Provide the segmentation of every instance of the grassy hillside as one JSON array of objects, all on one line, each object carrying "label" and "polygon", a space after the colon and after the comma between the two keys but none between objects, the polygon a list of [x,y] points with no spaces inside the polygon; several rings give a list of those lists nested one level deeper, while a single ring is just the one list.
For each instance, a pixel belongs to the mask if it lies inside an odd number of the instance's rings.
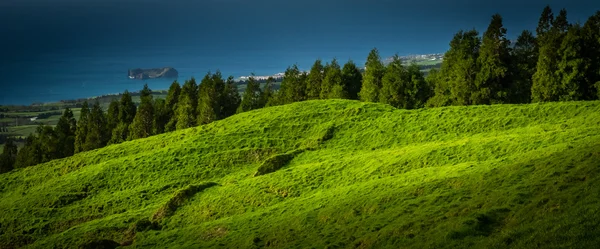
[{"label": "grassy hillside", "polygon": [[451,107],[406,111],[384,105],[341,100],[303,102],[251,111],[207,125],[120,144],[0,175],[0,248],[49,248],[106,246],[112,249],[120,244],[129,248],[516,248],[594,248],[600,241],[600,101],[513,105]]}]

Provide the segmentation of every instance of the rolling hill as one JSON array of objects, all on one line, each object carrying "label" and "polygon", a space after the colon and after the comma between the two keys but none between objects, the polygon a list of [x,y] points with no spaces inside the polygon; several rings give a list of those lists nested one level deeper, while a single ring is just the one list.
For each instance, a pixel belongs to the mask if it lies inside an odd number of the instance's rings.
[{"label": "rolling hill", "polygon": [[600,241],[600,101],[532,104],[452,107],[412,110],[399,110],[386,105],[345,100],[317,100],[266,108],[240,114],[206,125],[115,145],[0,175],[0,248],[263,248],[594,248]]}]

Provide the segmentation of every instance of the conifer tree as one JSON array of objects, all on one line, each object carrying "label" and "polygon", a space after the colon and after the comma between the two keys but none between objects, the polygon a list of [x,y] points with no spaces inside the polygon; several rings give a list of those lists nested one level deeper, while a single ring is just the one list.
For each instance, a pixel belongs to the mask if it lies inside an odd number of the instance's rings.
[{"label": "conifer tree", "polygon": [[[532,102],[558,101],[561,94],[561,81],[557,76],[559,58],[558,51],[562,45],[562,40],[569,25],[567,21],[566,12],[563,8],[555,19],[548,19],[552,16],[550,8],[547,6],[544,10],[540,18],[538,30],[543,31],[537,35],[539,50],[539,54],[535,72],[532,78],[533,80],[531,93],[532,95]],[[549,23],[551,24],[550,29],[547,29]]]},{"label": "conifer tree", "polygon": [[166,105],[166,100],[161,98],[158,98],[153,101],[154,114],[155,113],[154,121],[153,128],[154,126],[153,134],[161,134],[165,132],[165,127],[169,120],[169,109]]},{"label": "conifer tree", "polygon": [[365,72],[359,96],[362,101],[371,102],[377,102],[379,99],[379,90],[381,87],[381,83],[383,75],[385,72],[385,68],[382,62],[377,49],[373,48],[369,54],[367,60],[365,64]]},{"label": "conifer tree", "polygon": [[14,170],[15,163],[17,158],[18,150],[17,146],[14,141],[11,137],[8,137],[5,142],[2,154],[0,156],[0,173],[10,172],[13,168]]},{"label": "conifer tree", "polygon": [[342,80],[342,74],[340,66],[335,58],[334,58],[328,68],[327,74],[326,74],[321,86],[321,90],[320,97],[321,99],[338,98],[346,98],[347,92],[343,89]]},{"label": "conifer tree", "polygon": [[214,75],[208,72],[201,82],[199,86],[198,95],[198,99],[197,114],[198,112],[197,123],[199,125],[206,124],[210,123],[219,119],[220,115],[220,95],[224,88],[224,83],[221,75],[218,70]]},{"label": "conifer tree", "polygon": [[34,165],[41,163],[42,159],[42,152],[36,137],[35,134],[30,134],[26,139],[23,147],[18,151],[15,163],[13,168],[22,168]]},{"label": "conifer tree", "polygon": [[225,118],[231,116],[235,114],[240,104],[241,100],[238,90],[236,82],[234,80],[233,76],[229,76],[226,81],[225,86],[220,98],[221,106],[221,113],[222,117],[220,118]]},{"label": "conifer tree", "polygon": [[530,31],[524,30],[517,39],[517,40],[512,50],[511,58],[512,64],[512,69],[514,76],[513,80],[514,80],[511,90],[511,103],[527,103],[531,101],[531,97],[532,77],[535,72],[538,59],[538,51],[536,41],[536,39]]},{"label": "conifer tree", "polygon": [[479,56],[477,60],[478,70],[475,86],[471,99],[473,104],[485,104],[502,103],[508,101],[508,96],[510,80],[509,73],[510,58],[509,47],[510,43],[506,36],[506,29],[503,27],[502,18],[499,14],[494,14],[487,30],[483,35],[482,43],[479,52]]},{"label": "conifer tree", "polygon": [[89,118],[87,128],[87,134],[85,142],[83,149],[86,151],[92,150],[104,147],[108,142],[110,137],[107,128],[106,116],[101,107],[97,100],[90,111]]},{"label": "conifer tree", "polygon": [[274,93],[275,95],[273,88],[274,79],[271,77],[269,77],[266,82],[266,83],[261,92],[259,107],[260,108],[264,108],[262,107],[268,106],[268,102],[273,98],[274,98]]},{"label": "conifer tree", "polygon": [[582,85],[583,99],[590,100],[600,98],[600,11],[597,11],[595,14],[588,18],[583,27],[581,33],[584,45],[583,48],[583,57],[587,66],[585,73],[585,81]]},{"label": "conifer tree", "polygon": [[136,114],[136,110],[137,110],[135,103],[133,102],[131,94],[126,90],[122,95],[120,100],[119,113],[119,123],[123,123],[128,125],[132,123],[134,118]]},{"label": "conifer tree", "polygon": [[308,75],[307,84],[307,88],[306,92],[307,96],[307,99],[319,99],[320,97],[321,89],[321,85],[324,78],[325,77],[324,72],[324,67],[321,60],[317,59],[314,63]]},{"label": "conifer tree", "polygon": [[252,73],[248,80],[246,88],[242,96],[242,100],[236,113],[241,113],[260,108],[262,91],[260,88],[260,84],[256,81],[254,77],[254,73]]},{"label": "conifer tree", "polygon": [[302,80],[301,72],[299,70],[296,64],[292,66],[287,68],[284,75],[279,92],[278,100],[279,104],[286,104],[304,100],[305,98],[306,85],[305,84],[306,82]]},{"label": "conifer tree", "polygon": [[152,91],[151,91],[146,83],[143,88],[140,92],[140,104],[137,109],[136,114],[133,121],[130,126],[129,137],[128,139],[130,140],[149,137],[149,136],[153,135],[154,127],[154,118],[155,120]]},{"label": "conifer tree", "polygon": [[76,121],[74,117],[73,112],[68,108],[66,108],[63,113],[56,126],[55,129],[58,139],[58,158],[61,158],[71,156],[74,154],[74,150],[76,132],[77,128]]},{"label": "conifer tree", "polygon": [[106,118],[107,116],[107,130],[108,130],[111,135],[113,131],[119,123],[119,110],[120,104],[118,100],[114,99],[110,102],[110,103],[108,108]]},{"label": "conifer tree", "polygon": [[408,85],[407,86],[408,91],[407,92],[408,97],[409,100],[405,107],[407,109],[420,108],[424,107],[426,103],[433,93],[431,88],[425,79],[423,72],[420,71],[420,67],[413,61],[407,68]]},{"label": "conifer tree", "polygon": [[556,75],[560,82],[559,101],[579,100],[583,100],[588,89],[587,89],[585,72],[587,71],[588,64],[584,57],[584,41],[581,32],[581,27],[578,25],[574,25],[569,28],[567,33],[563,40],[560,48],[558,51],[558,68]]},{"label": "conifer tree", "polygon": [[82,106],[81,110],[80,111],[80,116],[78,121],[77,124],[76,134],[74,146],[74,152],[76,153],[80,152],[85,151],[84,146],[86,142],[88,133],[88,129],[90,121],[90,109],[89,109],[87,101],[85,101]]},{"label": "conifer tree", "polygon": [[342,82],[347,93],[346,95],[348,99],[358,100],[358,93],[360,92],[362,84],[362,75],[359,69],[353,61],[349,60],[344,66],[341,73]]},{"label": "conifer tree", "polygon": [[171,85],[168,91],[167,96],[165,100],[165,107],[168,118],[168,122],[165,126],[164,131],[168,132],[176,130],[176,125],[177,117],[175,114],[177,109],[177,105],[181,91],[181,87],[177,81],[174,81]]},{"label": "conifer tree", "polygon": [[386,68],[385,73],[382,79],[382,83],[381,88],[379,92],[379,102],[393,106],[399,108],[405,108],[408,99],[406,93],[408,89],[406,89],[407,84],[406,79],[407,74],[398,55],[394,55],[391,63],[388,64]]},{"label": "conifer tree", "polygon": [[192,127],[196,125],[197,116],[196,113],[197,105],[198,87],[196,83],[195,78],[192,77],[190,80],[186,80],[181,90],[179,98],[175,115],[177,116],[176,127],[177,131],[178,130],[184,129]]},{"label": "conifer tree", "polygon": [[38,163],[42,163],[47,162],[54,159],[59,158],[60,148],[58,143],[59,139],[56,131],[50,126],[40,124],[36,130],[37,137],[36,141],[40,149],[41,159]]}]

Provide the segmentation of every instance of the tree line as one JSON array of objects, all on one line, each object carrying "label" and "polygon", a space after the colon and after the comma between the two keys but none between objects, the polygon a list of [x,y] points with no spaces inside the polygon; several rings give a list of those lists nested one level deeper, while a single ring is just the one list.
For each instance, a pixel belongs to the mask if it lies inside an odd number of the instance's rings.
[{"label": "tree line", "polygon": [[97,102],[91,107],[84,101],[79,120],[75,120],[69,108],[65,110],[56,127],[40,126],[37,131],[26,139],[25,146],[18,152],[13,142],[8,141],[0,158],[0,172],[5,172],[15,168],[24,167],[126,141],[209,123],[239,113],[261,108],[308,100],[341,98],[383,103],[399,108],[409,109],[455,105],[469,105],[584,100],[598,99],[600,95],[600,10],[582,25],[568,23],[566,10],[562,9],[555,18],[550,6],[546,6],[542,12],[535,33],[524,30],[513,45],[507,38],[502,18],[498,13],[492,16],[490,24],[481,38],[476,30],[461,30],[454,35],[440,69],[432,69],[426,78],[415,62],[405,67],[397,54],[388,65],[384,65],[376,47],[368,54],[364,72],[351,60],[341,66],[336,58],[324,64],[319,58],[315,61],[309,72],[301,72],[296,65],[288,67],[285,72],[279,89],[274,89],[274,79],[268,79],[264,87],[251,76],[248,80],[244,93],[240,96],[233,77],[223,78],[220,72],[206,74],[198,85],[193,77],[181,86],[177,81],[172,83],[165,99],[153,99],[152,92],[146,85],[140,93],[141,102],[137,108],[127,90],[119,100],[113,99],[105,113]]}]

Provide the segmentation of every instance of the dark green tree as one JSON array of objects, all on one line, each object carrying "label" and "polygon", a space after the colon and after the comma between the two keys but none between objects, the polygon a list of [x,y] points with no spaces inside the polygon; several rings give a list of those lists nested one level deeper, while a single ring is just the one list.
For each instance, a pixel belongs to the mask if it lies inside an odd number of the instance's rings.
[{"label": "dark green tree", "polygon": [[201,82],[199,86],[198,95],[198,99],[197,114],[198,112],[197,123],[198,125],[207,124],[215,121],[219,119],[221,115],[221,105],[221,100],[220,96],[224,89],[225,84],[219,71],[218,70],[215,74],[207,73]]},{"label": "dark green tree", "polygon": [[324,67],[321,60],[317,59],[314,63],[308,75],[306,91],[307,99],[319,99],[320,97],[321,89],[321,85],[324,78],[325,77],[324,72]]},{"label": "dark green tree", "polygon": [[580,100],[585,99],[585,95],[589,90],[586,79],[587,68],[589,64],[585,59],[584,52],[584,40],[581,34],[581,28],[578,24],[573,26],[569,27],[568,31],[562,42],[561,46],[558,52],[559,61],[558,62],[557,78],[560,79],[560,85],[559,100],[561,101]]},{"label": "dark green tree", "polygon": [[229,76],[226,80],[224,89],[220,97],[221,113],[222,117],[220,118],[225,118],[231,116],[235,114],[240,104],[241,100],[236,82],[234,80],[233,76]]},{"label": "dark green tree", "polygon": [[305,100],[306,82],[302,80],[302,75],[296,64],[292,66],[287,68],[284,75],[279,92],[278,96],[279,98],[277,102],[280,104],[286,104],[295,102]]},{"label": "dark green tree", "polygon": [[83,149],[86,151],[92,150],[104,147],[110,139],[105,113],[103,111],[97,99],[95,103],[92,107],[89,115],[89,119],[87,127],[87,134],[85,142]]},{"label": "dark green tree", "polygon": [[119,123],[119,110],[120,104],[118,100],[117,99],[113,99],[110,103],[107,112],[107,129],[112,135],[112,132],[116,127]]},{"label": "dark green tree", "polygon": [[254,77],[254,73],[252,73],[248,80],[246,88],[242,96],[242,99],[237,111],[239,113],[245,112],[256,109],[261,108],[261,103],[262,91],[260,87],[260,84],[256,81]]},{"label": "dark green tree", "polygon": [[178,82],[174,81],[171,85],[168,91],[167,96],[165,100],[165,109],[167,110],[168,122],[164,127],[165,132],[176,131],[176,125],[177,117],[175,113],[177,109],[177,105],[181,92],[181,88]]},{"label": "dark green tree", "polygon": [[68,157],[73,155],[75,150],[74,146],[77,128],[77,124],[72,111],[68,107],[64,111],[55,128],[55,132],[58,138],[58,144],[57,142],[58,150],[58,158]]},{"label": "dark green tree", "polygon": [[266,82],[266,83],[261,92],[259,107],[260,108],[266,107],[268,103],[274,96],[273,83],[276,81],[271,77],[269,77]]},{"label": "dark green tree", "polygon": [[176,129],[179,130],[189,128],[195,126],[197,118],[196,112],[197,106],[198,86],[197,86],[195,78],[192,77],[190,80],[186,80],[182,88],[178,103],[177,108],[175,115],[177,116]]},{"label": "dark green tree", "polygon": [[323,81],[322,81],[320,97],[321,99],[338,98],[347,98],[347,92],[343,89],[342,80],[342,72],[339,64],[338,63],[335,57],[329,65],[327,72]]},{"label": "dark green tree", "polygon": [[[532,87],[531,92],[532,98],[532,102],[558,101],[561,94],[561,84],[560,80],[557,76],[559,58],[558,51],[560,49],[565,32],[569,25],[566,21],[566,12],[564,8],[554,20],[547,18],[553,16],[547,14],[549,7],[546,7],[540,18],[539,25],[542,25],[536,29],[544,32],[538,33],[537,38],[539,49],[539,54],[535,72],[532,78]],[[552,24],[550,29],[546,32],[547,22]]]},{"label": "dark green tree", "polygon": [[527,103],[531,101],[531,97],[532,77],[535,72],[538,59],[538,51],[536,41],[536,39],[530,31],[524,30],[517,39],[512,51],[511,59],[512,63],[513,79],[513,84],[511,88],[511,103]]},{"label": "dark green tree", "polygon": [[133,102],[131,94],[126,90],[122,95],[120,100],[119,113],[119,121],[120,123],[124,123],[128,125],[132,123],[134,118],[136,114],[136,110],[137,110],[135,103]]},{"label": "dark green tree", "polygon": [[583,85],[582,84],[583,99],[590,100],[600,98],[600,11],[597,11],[595,14],[588,18],[583,27],[581,33],[584,42],[583,51],[583,57],[588,66],[585,72],[585,81]]},{"label": "dark green tree", "polygon": [[89,128],[90,118],[90,109],[89,109],[87,101],[85,101],[82,106],[81,110],[80,111],[80,116],[77,125],[75,140],[74,145],[74,152],[77,153],[84,151],[85,151],[84,146],[86,142]]},{"label": "dark green tree", "polygon": [[408,91],[406,93],[408,96],[408,102],[406,106],[407,109],[419,108],[423,108],[428,100],[431,96],[432,98],[433,92],[430,86],[425,79],[423,72],[421,72],[420,67],[413,61],[407,68],[408,85],[407,86]]},{"label": "dark green tree", "polygon": [[22,168],[30,166],[36,165],[42,162],[42,151],[35,135],[36,134],[30,134],[26,139],[23,147],[18,151],[16,160],[13,168]]},{"label": "dark green tree", "polygon": [[165,132],[165,127],[168,122],[170,117],[169,116],[170,108],[167,107],[165,103],[167,103],[165,99],[159,98],[161,99],[155,99],[153,102],[153,106],[155,115],[154,120],[154,126],[153,124],[154,129],[153,134],[161,134]]},{"label": "dark green tree", "polygon": [[18,151],[17,145],[11,137],[8,137],[6,140],[4,145],[3,152],[0,156],[0,173],[3,173],[11,171],[14,168],[17,157]]},{"label": "dark green tree", "polygon": [[492,19],[483,37],[477,61],[478,67],[478,72],[476,76],[475,88],[471,96],[471,100],[472,104],[486,104],[503,103],[508,101],[508,95],[511,81],[509,68],[510,64],[510,49],[509,51],[510,42],[506,37],[506,28],[503,27],[502,18],[499,14],[494,14]]},{"label": "dark green tree", "polygon": [[362,74],[360,70],[352,60],[349,60],[344,66],[341,72],[342,82],[347,94],[347,98],[351,99],[358,100],[358,93],[360,92],[362,84]]},{"label": "dark green tree", "polygon": [[41,154],[41,159],[39,163],[43,163],[60,157],[59,152],[60,154],[59,148],[60,150],[59,143],[59,138],[57,133],[51,126],[43,125],[39,125],[36,130],[37,136],[37,143],[39,147]]},{"label": "dark green tree", "polygon": [[134,119],[129,128],[129,136],[128,140],[138,139],[141,138],[145,138],[153,135],[154,127],[154,122],[155,118],[152,92],[146,83],[143,88],[140,92],[140,104],[137,109]]},{"label": "dark green tree", "polygon": [[476,61],[479,56],[479,50],[481,41],[476,30],[464,31],[461,30],[455,35],[450,43],[450,49],[444,54],[444,61],[440,70],[436,76],[435,94],[428,103],[428,106],[467,105],[472,105],[471,96],[475,88],[475,81],[478,70]]},{"label": "dark green tree", "polygon": [[408,84],[407,79],[407,73],[402,64],[402,62],[398,55],[394,55],[391,63],[388,64],[386,68],[385,73],[382,79],[381,88],[378,95],[379,99],[379,102],[393,106],[397,108],[406,108],[408,102],[408,98],[407,93],[409,89],[407,89]]},{"label": "dark green tree", "polygon": [[359,96],[362,101],[371,102],[377,102],[379,99],[379,90],[381,87],[382,83],[381,83],[383,75],[385,72],[385,68],[382,62],[377,49],[373,48],[369,54],[366,62],[364,67],[366,67],[360,92],[359,91]]}]

